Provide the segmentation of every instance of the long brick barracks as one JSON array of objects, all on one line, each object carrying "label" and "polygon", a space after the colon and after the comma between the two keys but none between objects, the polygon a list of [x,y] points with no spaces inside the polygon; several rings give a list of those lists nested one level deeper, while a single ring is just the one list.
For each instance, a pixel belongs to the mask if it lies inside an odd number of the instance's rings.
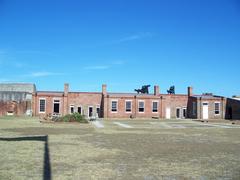
[{"label": "long brick barracks", "polygon": [[77,112],[83,115],[87,118],[97,117],[100,118],[133,118],[148,118],[171,119],[183,119],[187,118],[196,119],[240,119],[240,99],[228,98],[207,93],[199,95],[195,94],[192,87],[186,88],[186,94],[161,94],[159,86],[155,85],[152,94],[134,93],[112,93],[107,91],[107,85],[102,85],[102,92],[71,92],[69,89],[69,84],[64,84],[64,91],[37,91],[35,84],[15,83],[7,83],[3,84],[0,84],[0,115],[19,115],[42,116],[61,116]]}]

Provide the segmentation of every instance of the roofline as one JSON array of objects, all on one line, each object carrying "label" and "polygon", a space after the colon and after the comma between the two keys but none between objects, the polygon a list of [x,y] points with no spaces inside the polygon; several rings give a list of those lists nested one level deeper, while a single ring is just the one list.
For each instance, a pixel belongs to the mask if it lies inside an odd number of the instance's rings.
[{"label": "roofline", "polygon": [[36,91],[36,93],[59,93],[63,94],[65,92],[61,91]]},{"label": "roofline", "polygon": [[72,93],[85,94],[102,94],[102,92],[69,92],[67,93]]},{"label": "roofline", "polygon": [[0,85],[6,85],[4,84],[9,85],[15,85],[13,84],[22,85],[35,85],[35,83],[15,83],[7,82],[3,82],[5,83],[0,83]]}]

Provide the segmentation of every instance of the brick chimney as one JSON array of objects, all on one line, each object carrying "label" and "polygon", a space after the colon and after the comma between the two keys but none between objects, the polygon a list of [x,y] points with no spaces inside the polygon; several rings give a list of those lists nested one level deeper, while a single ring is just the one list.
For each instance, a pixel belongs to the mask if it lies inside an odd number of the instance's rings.
[{"label": "brick chimney", "polygon": [[64,85],[64,94],[65,96],[68,95],[69,89],[69,85],[70,84],[66,83]]},{"label": "brick chimney", "polygon": [[156,95],[156,96],[160,94],[160,90],[158,85],[155,85],[154,88],[154,95]]},{"label": "brick chimney", "polygon": [[192,96],[193,94],[193,87],[188,87],[188,96]]},{"label": "brick chimney", "polygon": [[108,85],[104,84],[102,86],[102,93],[103,95],[107,95],[107,86]]}]

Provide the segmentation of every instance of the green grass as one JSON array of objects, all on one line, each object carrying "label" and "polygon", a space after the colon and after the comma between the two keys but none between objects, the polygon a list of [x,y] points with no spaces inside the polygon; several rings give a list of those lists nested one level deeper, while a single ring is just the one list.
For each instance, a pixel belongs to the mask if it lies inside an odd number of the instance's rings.
[{"label": "green grass", "polygon": [[[96,129],[90,124],[66,123],[40,123],[39,118],[19,117],[0,117],[0,138],[13,137],[31,137],[48,135],[48,144],[52,179],[141,179],[160,179],[164,178],[173,179],[224,179],[240,179],[240,158],[239,154],[240,144],[240,129],[202,128],[170,129],[148,128],[143,128],[148,120],[130,120],[124,122],[132,122],[137,125],[138,124],[137,128],[131,129],[121,128],[113,125],[111,121],[103,121],[106,128],[100,129]],[[6,141],[0,140],[0,179],[43,179],[44,169],[44,162],[45,142],[41,141]],[[191,124],[190,120],[185,122]]]}]

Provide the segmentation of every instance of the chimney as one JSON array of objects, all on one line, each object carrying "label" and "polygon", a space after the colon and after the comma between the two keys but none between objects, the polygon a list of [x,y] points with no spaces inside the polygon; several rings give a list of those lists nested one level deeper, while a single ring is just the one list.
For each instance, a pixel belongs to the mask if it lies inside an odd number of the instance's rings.
[{"label": "chimney", "polygon": [[192,96],[193,94],[193,87],[188,87],[188,96]]},{"label": "chimney", "polygon": [[159,86],[157,85],[155,85],[154,88],[154,95],[158,96],[160,94],[159,90]]},{"label": "chimney", "polygon": [[68,95],[69,89],[69,85],[70,84],[66,83],[64,85],[64,94],[65,96]]},{"label": "chimney", "polygon": [[103,95],[107,95],[107,86],[108,85],[104,84],[102,86],[102,93]]}]

